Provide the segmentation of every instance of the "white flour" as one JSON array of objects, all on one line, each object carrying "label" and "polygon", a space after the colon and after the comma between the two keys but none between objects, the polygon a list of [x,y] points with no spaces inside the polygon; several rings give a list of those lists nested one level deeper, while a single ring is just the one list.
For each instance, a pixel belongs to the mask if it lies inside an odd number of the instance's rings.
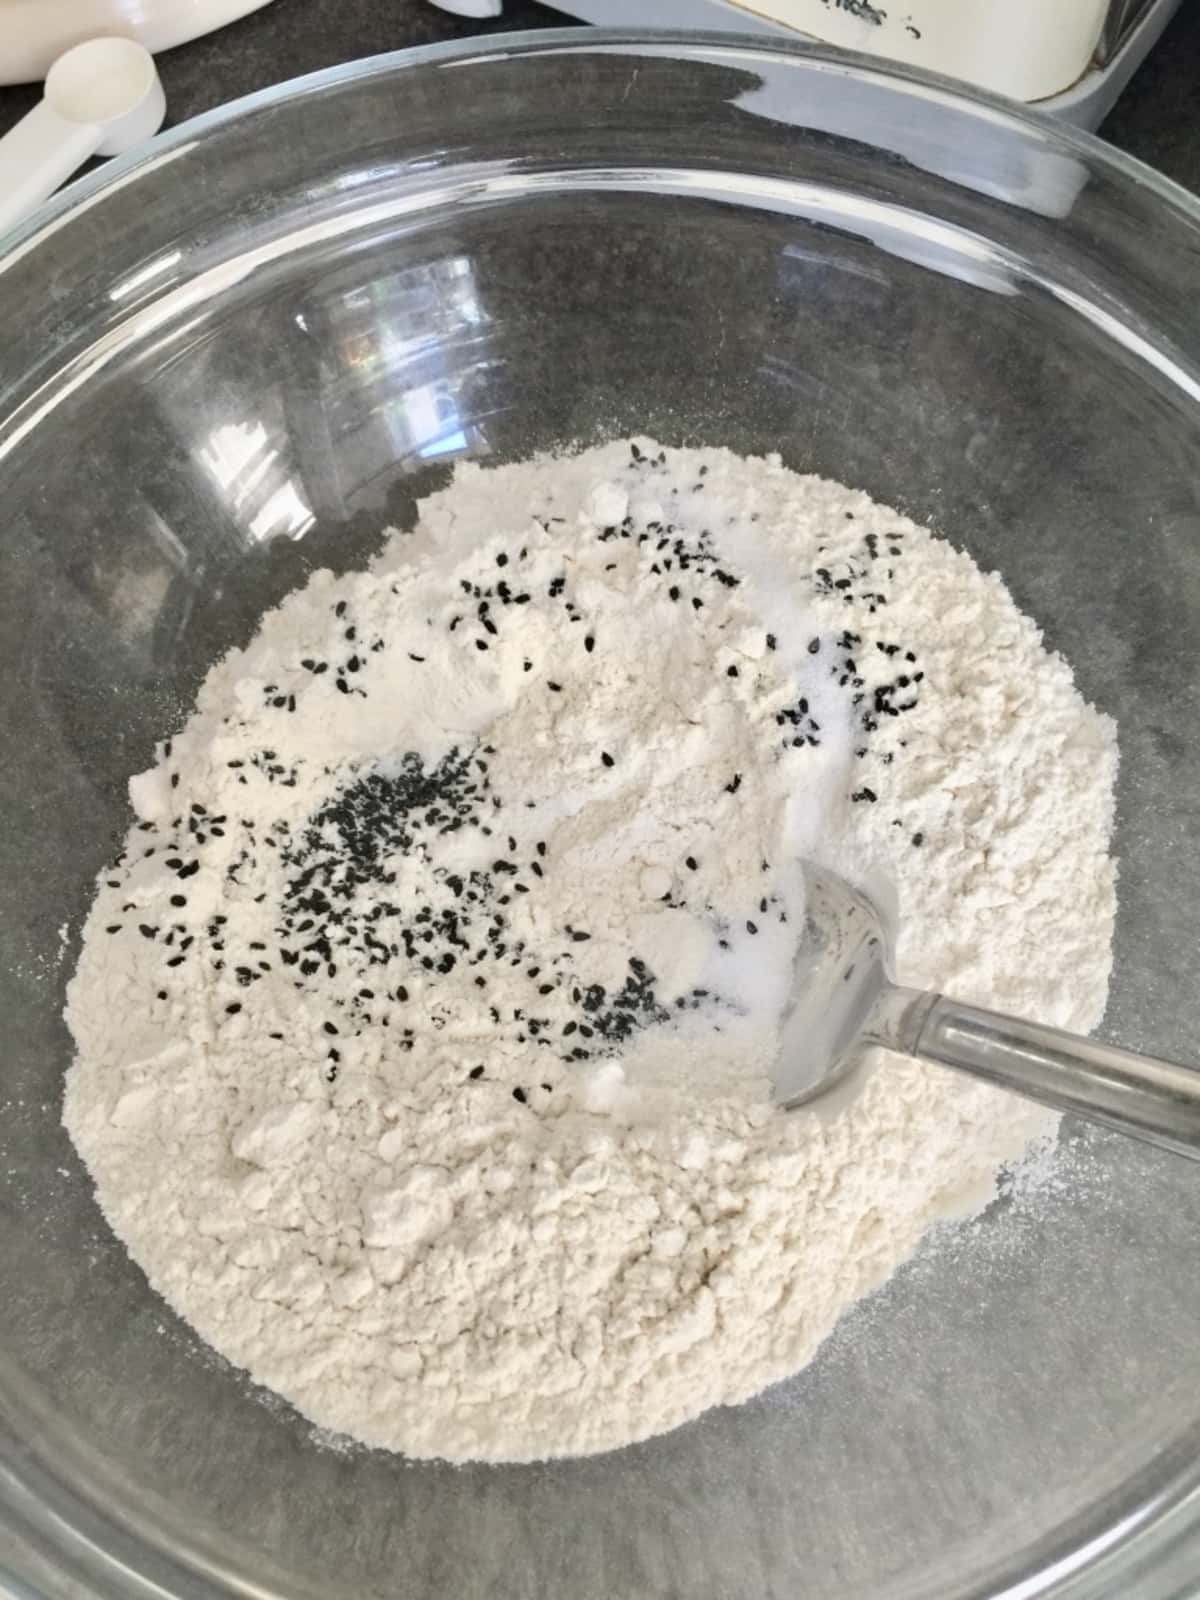
[{"label": "white flour", "polygon": [[78,1047],[64,1114],[108,1218],[158,1291],[215,1346],[322,1426],[417,1455],[511,1460],[601,1450],[672,1427],[714,1404],[741,1400],[806,1363],[846,1307],[897,1268],[936,1218],[974,1202],[1054,1119],[973,1082],[889,1058],[836,1118],[771,1113],[767,1091],[795,924],[792,861],[814,851],[852,878],[891,881],[900,903],[900,978],[1084,1030],[1101,1018],[1110,964],[1115,872],[1107,854],[1116,756],[1112,724],[1088,707],[995,575],[860,493],[720,451],[667,453],[645,441],[485,472],[467,466],[365,575],[318,574],[209,675],[192,718],[130,790],[140,819],[98,890],[67,1012]]}]

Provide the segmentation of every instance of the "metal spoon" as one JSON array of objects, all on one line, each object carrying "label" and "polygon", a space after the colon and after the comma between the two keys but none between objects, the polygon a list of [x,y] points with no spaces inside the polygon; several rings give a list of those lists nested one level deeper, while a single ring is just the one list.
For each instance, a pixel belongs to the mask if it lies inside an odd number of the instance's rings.
[{"label": "metal spoon", "polygon": [[1200,1070],[1151,1058],[1062,1031],[895,984],[891,978],[891,931],[878,909],[867,897],[828,869],[804,862],[805,924],[795,967],[793,1005],[784,1024],[781,1055],[774,1073],[775,1100],[787,1110],[807,1104],[847,1080],[868,1045],[878,1045],[939,1065],[955,1068],[1064,1112],[1073,1113],[1174,1152],[1200,1159]]}]

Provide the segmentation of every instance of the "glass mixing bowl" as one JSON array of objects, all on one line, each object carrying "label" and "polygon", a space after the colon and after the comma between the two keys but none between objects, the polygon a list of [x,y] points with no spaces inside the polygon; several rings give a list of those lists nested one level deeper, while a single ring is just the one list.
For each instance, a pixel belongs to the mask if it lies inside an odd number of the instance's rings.
[{"label": "glass mixing bowl", "polygon": [[632,430],[762,452],[857,485],[943,531],[1004,577],[1121,730],[1121,909],[1109,1034],[1164,1055],[1195,1056],[1200,1018],[1194,963],[1200,894],[1197,631],[1200,626],[1200,209],[1179,191],[1091,140],[940,84],[835,55],[734,40],[567,32],[379,59],[287,86],[186,126],[60,199],[0,258],[0,1017],[0,1509],[12,1582],[50,1595],[388,1598],[954,1600],[986,1596],[1179,1596],[1200,1561],[1200,1183],[1188,1163],[1068,1124],[1057,1175],[1007,1193],[977,1225],[948,1231],[844,1322],[810,1369],[754,1401],[623,1452],[558,1465],[455,1469],[337,1445],[229,1368],[171,1315],[107,1231],[58,1116],[70,1042],[59,1014],[92,879],[128,823],[124,783],[179,718],[209,665],[317,565],[359,565],[458,455],[493,460]]}]

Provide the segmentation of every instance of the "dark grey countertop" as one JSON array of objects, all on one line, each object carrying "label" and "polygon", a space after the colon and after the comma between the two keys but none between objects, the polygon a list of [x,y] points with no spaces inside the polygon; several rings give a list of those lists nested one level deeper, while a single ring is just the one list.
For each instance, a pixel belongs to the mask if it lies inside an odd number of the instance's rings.
[{"label": "dark grey countertop", "polygon": [[[162,55],[159,66],[168,99],[168,126],[230,99],[282,80],[355,58],[399,48],[485,33],[560,26],[568,19],[533,0],[509,0],[499,22],[474,22],[454,17],[418,0],[277,0],[266,8],[213,35]],[[1181,10],[1100,131],[1105,138],[1193,190],[1200,191],[1200,2],[1184,0]],[[0,89],[0,133],[33,105],[39,92],[33,87]]]}]

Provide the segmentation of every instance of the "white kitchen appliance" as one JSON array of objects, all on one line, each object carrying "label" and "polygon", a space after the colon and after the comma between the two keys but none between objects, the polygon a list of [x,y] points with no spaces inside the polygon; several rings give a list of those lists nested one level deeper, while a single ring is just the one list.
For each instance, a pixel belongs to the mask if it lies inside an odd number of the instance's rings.
[{"label": "white kitchen appliance", "polygon": [[0,0],[0,85],[44,79],[52,63],[70,48],[99,36],[116,36],[134,40],[155,54],[223,26],[266,4],[270,0]]},{"label": "white kitchen appliance", "polygon": [[[1158,39],[1181,0],[547,0],[556,9],[584,22],[615,27],[710,29],[789,34],[879,56],[943,74],[1052,112],[1079,126],[1095,128],[1115,102],[1134,71]],[[431,0],[443,10],[474,18],[503,16],[504,0]]]}]

